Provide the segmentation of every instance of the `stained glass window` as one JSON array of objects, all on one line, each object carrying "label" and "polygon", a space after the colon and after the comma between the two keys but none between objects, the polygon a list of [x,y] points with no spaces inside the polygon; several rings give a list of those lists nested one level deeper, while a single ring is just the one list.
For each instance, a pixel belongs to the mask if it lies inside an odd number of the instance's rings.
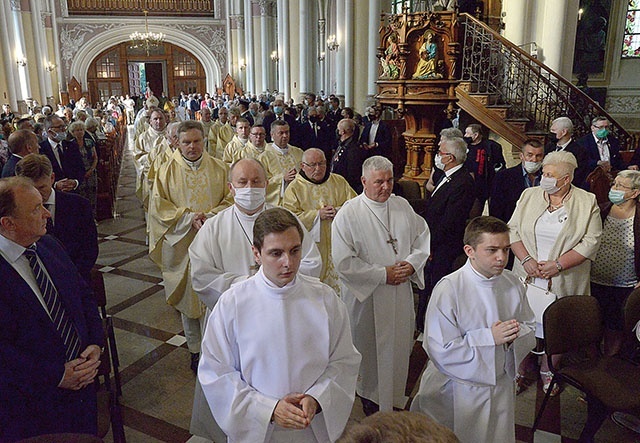
[{"label": "stained glass window", "polygon": [[640,58],[640,0],[629,0],[626,18],[625,28],[622,52],[622,58]]},{"label": "stained glass window", "polygon": [[97,77],[102,78],[109,78],[120,77],[119,54],[117,51],[112,51],[99,59],[96,64],[96,73]]}]

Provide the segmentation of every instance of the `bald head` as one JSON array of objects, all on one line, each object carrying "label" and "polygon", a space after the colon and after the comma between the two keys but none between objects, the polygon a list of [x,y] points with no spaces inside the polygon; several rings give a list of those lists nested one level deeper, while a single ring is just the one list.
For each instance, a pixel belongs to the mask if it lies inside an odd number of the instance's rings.
[{"label": "bald head", "polygon": [[266,187],[267,175],[264,167],[260,161],[252,158],[244,158],[233,163],[229,171],[228,181],[236,187],[242,187],[249,186],[247,182],[264,183],[260,186],[251,185],[251,187]]},{"label": "bald head", "polygon": [[39,149],[37,137],[33,131],[25,129],[21,129],[14,132],[10,135],[7,141],[11,153],[18,155],[23,157],[31,153],[37,153]]}]

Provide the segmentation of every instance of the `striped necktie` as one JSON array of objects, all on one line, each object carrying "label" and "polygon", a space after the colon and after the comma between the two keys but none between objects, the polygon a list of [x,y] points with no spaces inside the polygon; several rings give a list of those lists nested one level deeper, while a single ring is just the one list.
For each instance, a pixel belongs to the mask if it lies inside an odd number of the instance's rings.
[{"label": "striped necktie", "polygon": [[29,262],[46,305],[50,317],[64,344],[67,361],[70,361],[76,358],[80,352],[80,339],[75,326],[66,312],[59,299],[57,291],[53,283],[47,274],[41,266],[39,262],[35,244],[25,249],[24,254]]}]

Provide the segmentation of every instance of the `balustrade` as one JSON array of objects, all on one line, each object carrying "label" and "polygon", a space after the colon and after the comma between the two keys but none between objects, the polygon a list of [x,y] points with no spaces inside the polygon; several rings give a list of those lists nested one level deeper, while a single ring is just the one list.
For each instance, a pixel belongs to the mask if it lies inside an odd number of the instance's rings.
[{"label": "balustrade", "polygon": [[69,15],[141,15],[143,10],[147,10],[150,16],[160,16],[169,14],[179,16],[212,16],[214,11],[213,4],[213,0],[131,0],[127,1],[117,0],[67,0]]}]

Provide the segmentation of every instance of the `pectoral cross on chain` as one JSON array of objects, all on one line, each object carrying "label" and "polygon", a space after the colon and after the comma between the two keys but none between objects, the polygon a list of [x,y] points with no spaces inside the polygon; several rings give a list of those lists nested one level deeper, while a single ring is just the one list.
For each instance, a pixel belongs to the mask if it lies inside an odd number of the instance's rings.
[{"label": "pectoral cross on chain", "polygon": [[388,233],[389,237],[389,239],[385,242],[391,245],[396,255],[398,254],[397,245],[398,241],[397,239],[392,237],[390,233]]}]

